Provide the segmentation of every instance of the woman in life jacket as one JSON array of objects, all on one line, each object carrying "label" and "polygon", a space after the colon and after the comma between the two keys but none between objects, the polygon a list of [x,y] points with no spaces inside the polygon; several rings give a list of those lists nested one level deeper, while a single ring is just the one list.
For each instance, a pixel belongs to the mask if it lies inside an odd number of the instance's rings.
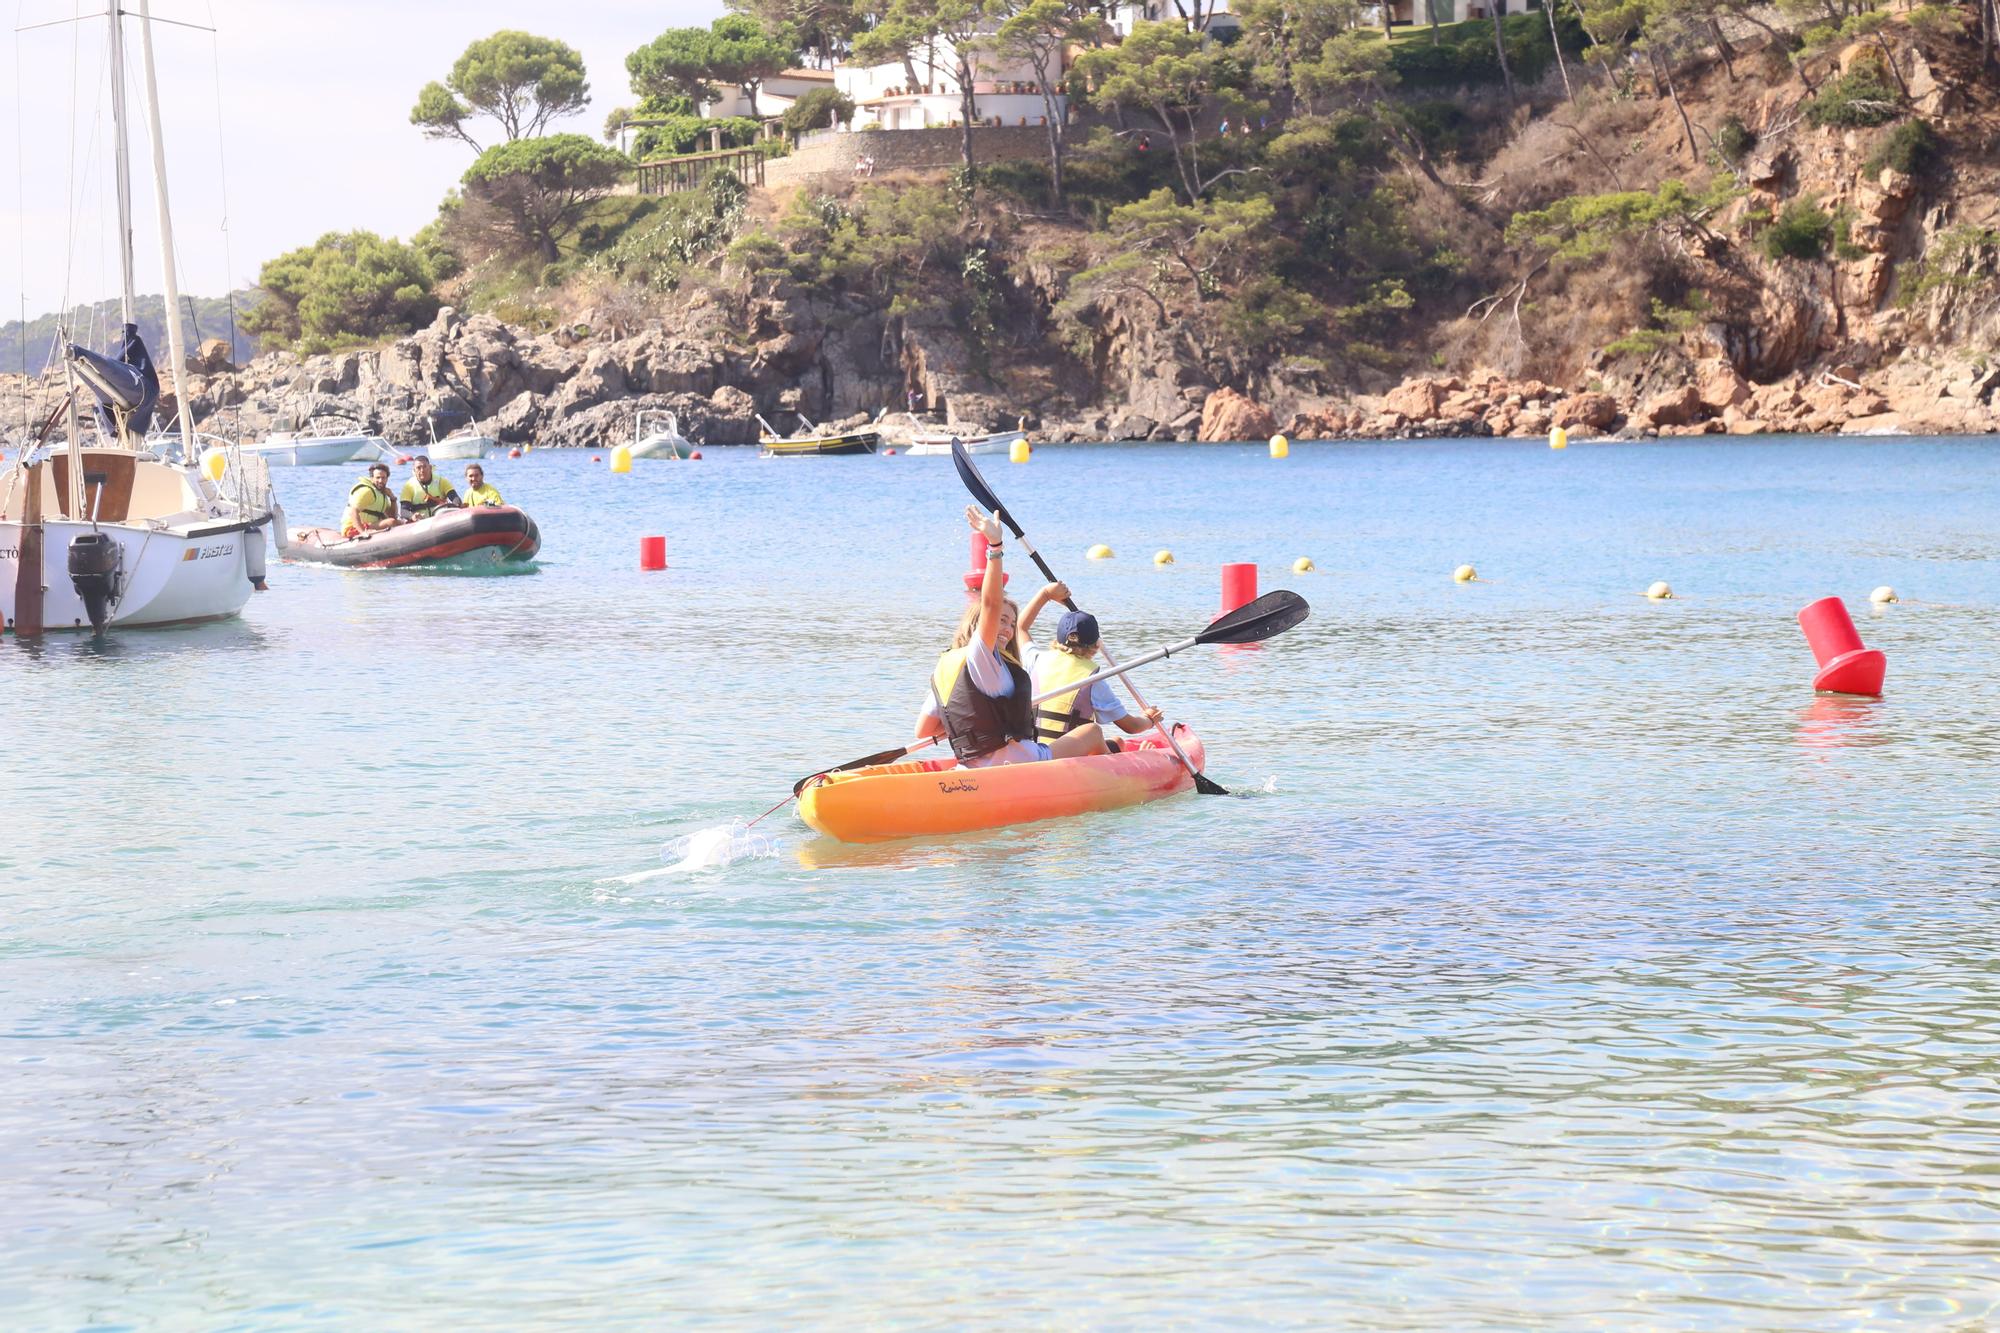
[{"label": "woman in life jacket", "polygon": [[[1058,622],[1054,638],[1047,649],[1036,649],[1029,638],[1035,619],[1050,601],[1067,602],[1070,595],[1066,585],[1059,582],[1051,584],[1033,599],[1020,619],[1018,633],[1029,642],[1025,660],[1030,669],[1032,693],[1037,699],[1087,678],[1097,669],[1096,656],[1101,647],[1099,626],[1094,616],[1080,611],[1067,611]],[[1114,725],[1127,734],[1141,734],[1160,725],[1162,714],[1158,708],[1148,708],[1142,716],[1130,713],[1114,693],[1108,679],[1084,688],[1056,694],[1035,706],[1036,739],[1047,741],[1093,723],[1100,732],[1104,725]],[[1106,740],[1106,748],[1115,753],[1119,748],[1117,740]]]},{"label": "woman in life jacket", "polygon": [[988,558],[978,600],[963,616],[951,649],[940,656],[932,675],[930,695],[917,722],[917,737],[946,736],[961,767],[971,768],[1104,753],[1103,737],[1094,723],[1046,743],[1035,739],[1030,677],[1020,658],[1016,606],[1003,595],[1002,529],[998,520],[969,505],[966,512],[969,525],[986,537]]}]

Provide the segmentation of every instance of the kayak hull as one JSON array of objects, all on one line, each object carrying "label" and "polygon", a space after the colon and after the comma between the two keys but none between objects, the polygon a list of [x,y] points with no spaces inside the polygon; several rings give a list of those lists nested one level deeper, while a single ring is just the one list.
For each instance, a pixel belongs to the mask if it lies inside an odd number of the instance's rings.
[{"label": "kayak hull", "polygon": [[[1155,800],[1191,788],[1193,779],[1156,732],[1137,737],[1119,737],[1124,748],[1119,754],[962,770],[953,760],[909,761],[833,775],[803,790],[799,803],[800,816],[816,831],[842,841],[862,843],[913,837],[945,835],[1119,808]],[[1192,732],[1181,725],[1175,735],[1197,769],[1204,765],[1204,747]]]},{"label": "kayak hull", "polygon": [[286,562],[359,569],[391,568],[459,572],[511,572],[528,568],[540,549],[539,531],[531,517],[514,506],[483,506],[448,510],[430,518],[349,539],[333,528],[296,528],[281,555]]}]

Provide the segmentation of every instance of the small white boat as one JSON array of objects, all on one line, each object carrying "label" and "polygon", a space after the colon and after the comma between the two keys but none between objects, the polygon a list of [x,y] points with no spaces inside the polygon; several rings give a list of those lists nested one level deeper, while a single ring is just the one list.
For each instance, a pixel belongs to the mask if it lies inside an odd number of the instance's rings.
[{"label": "small white boat", "polygon": [[262,441],[240,445],[244,455],[260,458],[267,466],[322,466],[343,464],[352,461],[396,460],[399,454],[383,438],[352,428],[357,422],[342,412],[322,409],[308,414],[298,430],[273,432]]},{"label": "small white boat", "polygon": [[680,431],[676,414],[658,410],[643,411],[636,413],[633,442],[628,448],[629,456],[634,459],[650,458],[685,459],[696,447]]},{"label": "small white boat", "polygon": [[469,423],[441,438],[436,435],[434,425],[431,426],[432,441],[424,453],[434,461],[475,461],[503,455],[506,451],[497,439],[479,432]]},{"label": "small white boat", "polygon": [[959,434],[948,431],[927,431],[913,434],[904,453],[915,456],[950,456],[953,439],[961,443],[970,455],[1008,454],[1014,442],[1025,438],[1025,431],[1016,430],[990,434]]}]

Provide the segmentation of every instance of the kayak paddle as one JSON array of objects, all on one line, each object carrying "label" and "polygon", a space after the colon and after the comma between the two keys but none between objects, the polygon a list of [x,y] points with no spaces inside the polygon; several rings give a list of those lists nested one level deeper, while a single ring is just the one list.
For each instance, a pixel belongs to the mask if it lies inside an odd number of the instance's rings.
[{"label": "kayak paddle", "polygon": [[[1033,699],[1034,704],[1087,687],[1137,666],[1160,660],[1198,645],[1254,643],[1278,636],[1306,619],[1310,613],[1307,601],[1294,592],[1275,590],[1215,619],[1195,636],[1148,651],[1120,665],[1108,667],[1076,683],[1063,686]],[[833,773],[891,763],[945,739],[935,735],[854,760],[797,780],[793,788],[794,796],[800,795],[807,784]]]},{"label": "kayak paddle", "polygon": [[[952,442],[952,456],[958,474],[978,504],[1001,520],[1011,531],[1049,582],[1059,581],[1048,564],[1027,538],[1021,524],[1009,513],[980,473],[962,443],[955,438]],[[1193,778],[1198,792],[1208,795],[1227,795],[1228,791],[1195,769],[1169,727],[1163,721],[1157,725],[1159,732]],[[1122,681],[1143,713],[1150,709],[1135,682],[1121,671],[1113,671]],[[1117,664],[1100,639],[1099,649],[1107,664],[1115,668]],[[1073,598],[1064,600],[1064,605],[1073,612],[1079,609]]]}]

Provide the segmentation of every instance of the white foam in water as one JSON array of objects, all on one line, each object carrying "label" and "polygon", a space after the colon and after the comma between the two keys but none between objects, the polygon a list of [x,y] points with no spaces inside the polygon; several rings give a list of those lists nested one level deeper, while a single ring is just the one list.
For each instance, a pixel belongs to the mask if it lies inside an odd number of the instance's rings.
[{"label": "white foam in water", "polygon": [[727,824],[701,829],[670,841],[662,847],[662,859],[669,863],[661,868],[618,878],[615,883],[636,883],[664,876],[720,868],[745,859],[777,857],[780,849],[774,839],[753,833],[739,820]]}]

